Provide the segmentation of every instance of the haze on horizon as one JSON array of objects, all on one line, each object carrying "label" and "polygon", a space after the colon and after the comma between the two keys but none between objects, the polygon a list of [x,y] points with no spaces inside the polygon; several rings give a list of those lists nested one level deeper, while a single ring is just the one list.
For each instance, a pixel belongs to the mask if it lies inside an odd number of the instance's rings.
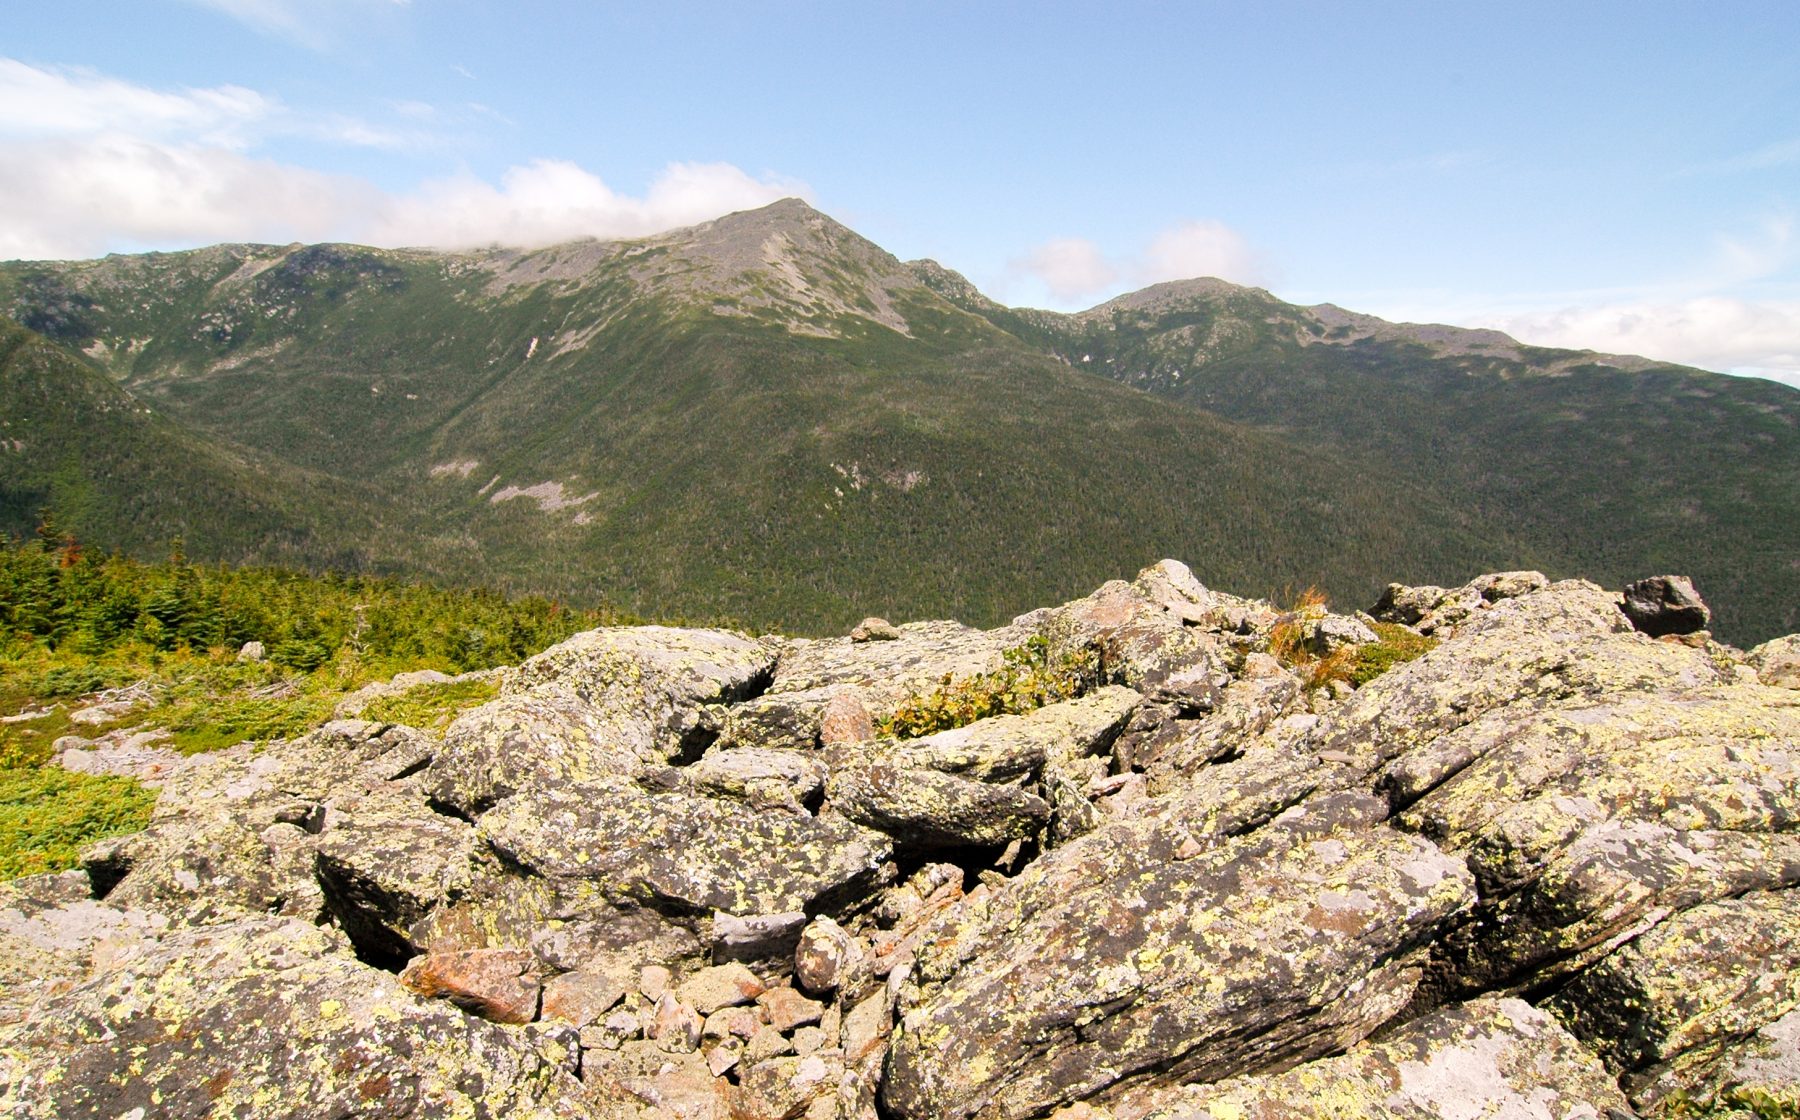
[{"label": "haze on horizon", "polygon": [[797,194],[905,258],[934,257],[1003,302],[1073,310],[1160,280],[1207,275],[1264,286],[1294,303],[1330,302],[1393,319],[1500,328],[1530,343],[1630,353],[1800,383],[1800,8],[1789,3],[1371,4],[1028,6],[928,4],[845,12],[820,5],[666,4],[650,16],[562,0],[108,0],[14,11],[0,56],[0,259],[77,257],[235,241],[341,241],[447,246],[644,235]]}]

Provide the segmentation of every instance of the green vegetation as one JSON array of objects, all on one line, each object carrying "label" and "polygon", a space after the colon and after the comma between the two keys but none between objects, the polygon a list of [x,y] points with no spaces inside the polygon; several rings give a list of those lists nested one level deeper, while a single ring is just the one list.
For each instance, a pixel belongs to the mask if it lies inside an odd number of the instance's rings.
[{"label": "green vegetation", "polygon": [[155,795],[129,779],[75,774],[53,767],[34,768],[0,768],[0,880],[67,869],[76,865],[80,848],[99,838],[141,830],[148,822]]},{"label": "green vegetation", "polygon": [[1653,1114],[1662,1120],[1800,1120],[1800,1101],[1790,1096],[1774,1094],[1759,1088],[1732,1087],[1708,1098],[1696,1098],[1683,1091],[1671,1094]]},{"label": "green vegetation", "polygon": [[397,695],[380,698],[367,706],[360,717],[368,720],[402,724],[427,730],[442,731],[461,712],[494,698],[499,692],[498,680],[489,678],[481,680],[456,680],[419,686]]},{"label": "green vegetation", "polygon": [[[424,667],[455,672],[512,664],[581,629],[633,621],[609,610],[572,610],[542,598],[519,599],[382,579],[195,565],[177,553],[168,563],[152,565],[90,553],[50,522],[29,542],[0,538],[0,819],[0,878],[70,867],[84,842],[142,827],[155,796],[128,779],[71,774],[48,764],[55,739],[70,734],[91,738],[119,729],[162,729],[170,733],[159,745],[191,753],[303,734],[326,720],[346,694],[366,683]],[[459,711],[494,695],[491,681],[462,681],[422,687],[372,702],[364,716],[438,729]],[[267,660],[238,660],[238,649],[249,640],[265,644]],[[70,718],[80,708],[99,713],[98,722]]]},{"label": "green vegetation", "polygon": [[1355,662],[1349,671],[1348,680],[1359,687],[1397,665],[1416,659],[1438,645],[1437,638],[1421,635],[1405,626],[1393,623],[1376,623],[1373,628],[1379,637],[1378,641],[1357,647],[1355,651]]},{"label": "green vegetation", "polygon": [[1437,639],[1424,636],[1401,624],[1374,623],[1378,641],[1340,648],[1319,655],[1309,643],[1313,626],[1327,614],[1328,599],[1319,589],[1310,586],[1297,595],[1272,628],[1268,640],[1269,653],[1300,674],[1308,692],[1341,680],[1359,688],[1397,665],[1418,658],[1438,644]]},{"label": "green vegetation", "polygon": [[1099,684],[1103,675],[1100,653],[1089,646],[1054,652],[1048,639],[1035,635],[1020,646],[1003,651],[1003,667],[990,673],[958,678],[946,674],[937,688],[925,694],[915,693],[877,723],[877,733],[886,737],[915,738],[966,725],[990,716],[1027,713],[1049,704],[1075,698]]}]

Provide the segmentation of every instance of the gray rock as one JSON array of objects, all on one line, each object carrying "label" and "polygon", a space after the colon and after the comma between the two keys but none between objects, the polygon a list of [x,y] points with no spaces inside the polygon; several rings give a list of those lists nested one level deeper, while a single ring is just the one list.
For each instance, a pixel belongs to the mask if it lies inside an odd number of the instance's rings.
[{"label": "gray rock", "polygon": [[880,1094],[890,1112],[905,1118],[1028,1117],[1101,1092],[1125,1080],[1164,1083],[1229,1076],[1343,1048],[1366,1036],[1410,1000],[1432,936],[1474,899],[1468,871],[1424,841],[1378,826],[1379,809],[1366,798],[1348,795],[1320,802],[1192,859],[1176,860],[1174,835],[1149,821],[1111,825],[1044,856],[981,908],[968,905],[927,941],[906,994]]},{"label": "gray rock", "polygon": [[78,988],[48,1000],[40,1012],[0,1040],[0,1048],[20,1059],[0,1072],[0,1110],[24,1120],[70,1120],[83,1117],[249,1115],[264,1118],[443,1114],[547,1120],[584,1112],[582,1086],[569,1073],[567,1047],[477,1019],[445,1003],[420,1001],[387,973],[356,963],[343,940],[305,921],[267,917],[171,932],[123,966],[103,971]]},{"label": "gray rock", "polygon": [[794,910],[783,913],[738,915],[716,910],[712,916],[712,953],[715,960],[751,961],[783,957],[792,953],[807,921],[805,911]]},{"label": "gray rock", "polygon": [[901,636],[900,630],[886,620],[878,617],[869,617],[864,619],[851,630],[849,637],[852,642],[859,643],[874,641],[889,641],[898,640]]},{"label": "gray rock", "polygon": [[1766,685],[1800,690],[1800,635],[1788,635],[1762,644],[1750,651],[1746,661],[1756,669],[1758,681]]},{"label": "gray rock", "polygon": [[1653,637],[1687,634],[1705,629],[1710,622],[1711,613],[1688,578],[1683,576],[1664,575],[1642,579],[1626,585],[1621,608],[1636,629]]},{"label": "gray rock", "polygon": [[1329,1120],[1351,1116],[1375,1120],[1441,1120],[1448,1117],[1555,1118],[1559,1120],[1631,1116],[1629,1106],[1601,1064],[1547,1014],[1516,999],[1485,999],[1442,1009],[1405,1025],[1378,1043],[1363,1044],[1343,1056],[1311,1062],[1289,1072],[1248,1077],[1157,1092],[1130,1102],[1130,1113],[1145,1120],[1186,1120],[1190,1118],[1279,1116],[1287,1120]]}]

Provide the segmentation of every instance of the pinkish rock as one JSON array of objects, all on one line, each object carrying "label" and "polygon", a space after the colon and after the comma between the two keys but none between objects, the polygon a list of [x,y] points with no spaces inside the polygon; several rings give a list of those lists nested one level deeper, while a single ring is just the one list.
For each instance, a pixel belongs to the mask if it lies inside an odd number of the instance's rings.
[{"label": "pinkish rock", "polygon": [[827,746],[865,741],[876,737],[872,717],[856,692],[849,689],[839,689],[832,693],[821,717],[819,736],[821,744]]},{"label": "pinkish rock", "polygon": [[532,1021],[537,1013],[541,985],[530,973],[535,958],[528,951],[516,949],[475,949],[431,954],[413,959],[399,977],[401,984],[427,998],[444,998],[464,1010],[495,1022],[520,1024]]},{"label": "pinkish rock", "polygon": [[559,1019],[580,1028],[594,1022],[622,999],[626,992],[626,985],[616,978],[597,972],[577,971],[562,974],[552,978],[544,986],[541,1014],[544,1019]]},{"label": "pinkish rock", "polygon": [[770,1025],[779,1031],[788,1032],[802,1025],[819,1023],[823,1010],[822,1002],[809,999],[793,988],[776,988],[765,991],[756,1001],[768,1015]]}]

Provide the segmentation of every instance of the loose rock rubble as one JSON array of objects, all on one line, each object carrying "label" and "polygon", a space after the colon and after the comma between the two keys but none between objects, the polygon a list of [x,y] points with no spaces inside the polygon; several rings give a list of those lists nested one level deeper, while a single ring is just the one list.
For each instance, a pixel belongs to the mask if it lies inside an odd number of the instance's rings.
[{"label": "loose rock rubble", "polygon": [[[1380,641],[1374,623],[1407,625],[1440,644],[1360,686],[1312,681],[1270,635],[1293,616],[1202,587],[1178,562],[985,632],[950,623],[864,623],[841,639],[793,640],[651,626],[584,633],[500,675],[500,694],[439,734],[344,718],[300,739],[183,760],[70,745],[72,766],[154,771],[161,799],[147,831],[93,846],[83,871],[0,884],[0,1109],[25,1118],[404,1116],[867,1120],[1172,1120],[1205,1117],[1628,1117],[1702,1099],[1800,1101],[1800,691],[1792,637],[1744,653],[1711,641],[1699,596],[1679,577],[1654,577],[1619,593],[1526,571],[1484,576],[1456,589],[1392,585],[1367,617],[1309,613],[1299,647],[1322,659]],[[1106,679],[1076,698],[907,741],[879,739],[875,727],[911,694],[999,668],[1005,652],[1035,638],[1057,651],[1095,650]]]}]

